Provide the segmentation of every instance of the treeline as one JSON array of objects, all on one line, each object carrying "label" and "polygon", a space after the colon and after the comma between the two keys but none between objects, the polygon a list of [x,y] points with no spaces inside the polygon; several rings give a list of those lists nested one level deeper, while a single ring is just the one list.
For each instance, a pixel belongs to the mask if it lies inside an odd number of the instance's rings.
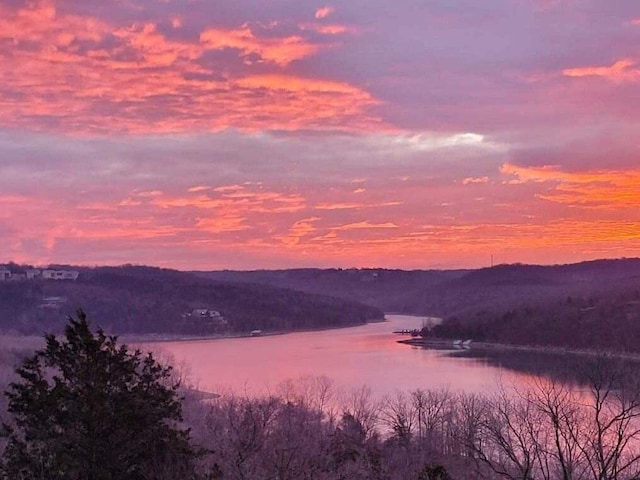
[{"label": "treeline", "polygon": [[77,281],[49,281],[40,279],[0,282],[0,330],[39,335],[43,331],[59,331],[63,325],[61,318],[73,312],[81,305],[92,305],[87,313],[108,331],[120,333],[218,333],[219,327],[199,328],[198,320],[185,315],[196,309],[210,309],[220,312],[227,322],[226,327],[230,332],[247,332],[255,329],[280,331],[355,325],[383,318],[383,313],[378,309],[351,301],[263,285],[252,285],[203,279],[189,273],[149,267],[124,266],[120,267],[78,268],[80,275]]},{"label": "treeline", "polygon": [[478,341],[502,343],[630,352],[640,352],[640,282],[631,283],[627,286],[587,296],[568,296],[562,299],[545,299],[534,302],[525,302],[519,306],[505,309],[495,308],[487,308],[448,318],[440,325],[428,332],[424,332],[426,336],[449,338],[469,338]]},{"label": "treeline", "polygon": [[206,466],[224,479],[285,479],[440,480],[508,479],[519,480],[629,480],[639,478],[640,465],[638,420],[640,401],[637,390],[620,393],[617,372],[594,371],[587,391],[573,391],[559,384],[540,381],[526,391],[506,388],[493,394],[481,395],[455,393],[444,390],[399,393],[376,403],[365,389],[356,390],[340,399],[333,397],[330,383],[314,379],[291,385],[277,395],[257,399],[228,395],[192,410],[193,418],[207,418],[193,432],[197,440],[213,449]]},{"label": "treeline", "polygon": [[298,290],[309,293],[327,295],[367,304],[388,312],[437,315],[444,314],[451,302],[443,293],[446,289],[441,289],[470,271],[466,270],[416,270],[410,271],[383,269],[300,269],[278,270],[194,272],[199,276],[215,280],[262,284]]}]

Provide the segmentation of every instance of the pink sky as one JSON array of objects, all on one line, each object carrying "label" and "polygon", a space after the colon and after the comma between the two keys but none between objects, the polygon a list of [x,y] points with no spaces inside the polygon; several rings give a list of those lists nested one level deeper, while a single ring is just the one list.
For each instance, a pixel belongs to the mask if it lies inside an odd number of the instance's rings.
[{"label": "pink sky", "polygon": [[493,255],[496,262],[563,263],[603,257],[640,256],[640,5],[637,0],[357,0],[314,3],[300,0],[211,2],[204,0],[87,0],[83,2],[0,0],[0,262],[96,264],[149,264],[185,269],[326,267],[452,268],[486,266]]}]

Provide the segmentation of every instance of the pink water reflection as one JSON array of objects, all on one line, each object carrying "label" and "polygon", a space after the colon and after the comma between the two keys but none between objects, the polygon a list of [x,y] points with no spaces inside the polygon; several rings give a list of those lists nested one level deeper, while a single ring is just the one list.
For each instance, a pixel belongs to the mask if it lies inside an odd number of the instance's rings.
[{"label": "pink water reflection", "polygon": [[214,392],[228,390],[256,395],[275,390],[283,381],[309,376],[325,376],[334,381],[337,387],[346,388],[368,386],[376,397],[402,390],[447,388],[471,392],[484,392],[494,390],[499,381],[508,384],[524,384],[530,377],[487,365],[472,359],[447,357],[445,352],[414,348],[395,342],[400,338],[391,332],[396,329],[421,327],[421,317],[387,315],[388,321],[351,328],[251,338],[165,342],[145,345],[159,352],[172,356],[176,362],[187,366],[191,378],[201,390]]}]

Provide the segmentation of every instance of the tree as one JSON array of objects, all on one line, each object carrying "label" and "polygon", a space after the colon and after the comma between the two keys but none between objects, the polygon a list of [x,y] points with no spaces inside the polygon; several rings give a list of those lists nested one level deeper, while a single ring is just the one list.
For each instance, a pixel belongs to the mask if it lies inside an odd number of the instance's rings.
[{"label": "tree", "polygon": [[189,441],[189,431],[181,428],[182,408],[177,392],[178,384],[172,380],[171,367],[159,364],[150,353],[143,355],[140,350],[130,351],[126,345],[118,345],[117,337],[105,335],[102,329],[93,334],[85,314],[79,309],[76,320],[70,317],[61,341],[51,334],[45,336],[46,346],[24,361],[16,371],[19,379],[11,384],[6,394],[9,400],[8,411],[14,419],[3,427],[7,442],[2,461],[2,478],[16,480],[89,480],[195,478],[195,452]]}]

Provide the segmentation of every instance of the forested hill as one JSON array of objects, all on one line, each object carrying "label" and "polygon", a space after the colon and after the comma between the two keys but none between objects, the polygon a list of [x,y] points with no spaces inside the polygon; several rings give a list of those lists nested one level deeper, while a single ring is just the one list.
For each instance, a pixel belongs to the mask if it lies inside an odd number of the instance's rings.
[{"label": "forested hill", "polygon": [[505,265],[475,270],[437,271],[405,271],[376,269],[259,271],[253,272],[208,272],[199,274],[208,278],[253,282],[261,282],[274,286],[294,287],[307,292],[321,292],[363,302],[389,312],[441,316],[446,320],[430,335],[452,338],[468,338],[490,342],[632,351],[640,352],[640,258],[639,259],[602,260],[559,266]]},{"label": "forested hill", "polygon": [[[40,278],[0,281],[0,330],[27,333],[39,333],[58,329],[64,324],[67,315],[74,313],[77,308],[83,308],[93,322],[114,333],[188,333],[201,334],[221,332],[248,332],[255,329],[268,330],[289,330],[347,326],[381,319],[384,315],[379,309],[352,301],[271,286],[205,279],[189,273],[149,267],[124,266],[91,268],[59,267],[79,271],[78,280],[49,280]],[[11,264],[15,279],[29,268]],[[202,316],[190,315],[195,309],[208,310]]]},{"label": "forested hill", "polygon": [[601,260],[567,265],[549,266],[525,265],[503,265],[475,270],[419,270],[411,271],[376,269],[308,269],[240,272],[236,271],[196,272],[205,278],[238,282],[249,282],[296,289],[305,292],[326,294],[364,303],[388,312],[431,315],[446,317],[476,312],[485,309],[506,309],[532,302],[543,302],[564,299],[568,296],[587,297],[614,289],[636,288],[640,279],[640,259],[623,259],[619,260]]},{"label": "forested hill", "polygon": [[453,281],[462,277],[470,271],[464,270],[415,270],[411,271],[380,269],[292,269],[288,270],[231,271],[194,272],[204,278],[228,281],[258,283],[299,290],[305,292],[334,296],[367,304],[388,312],[427,314],[440,314],[448,309],[441,304],[440,294],[432,294]]}]

